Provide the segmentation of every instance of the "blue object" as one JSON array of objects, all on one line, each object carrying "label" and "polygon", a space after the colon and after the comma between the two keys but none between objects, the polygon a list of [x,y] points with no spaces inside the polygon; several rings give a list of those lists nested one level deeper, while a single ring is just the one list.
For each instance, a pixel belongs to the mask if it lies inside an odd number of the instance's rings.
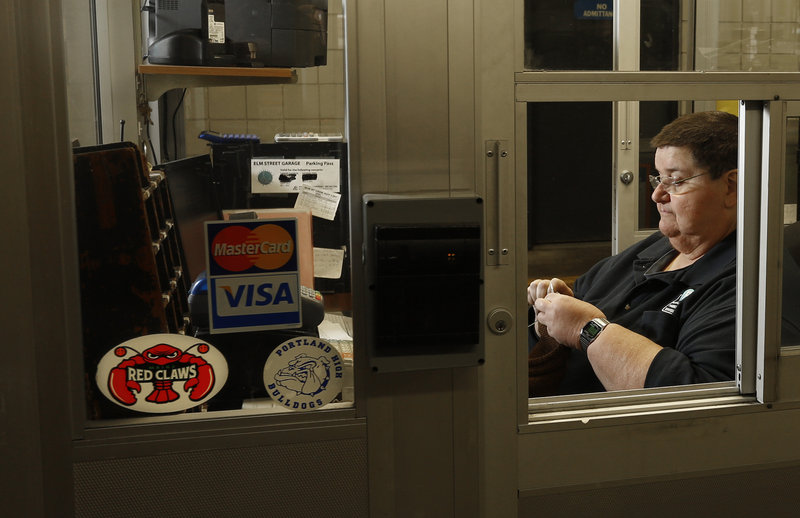
[{"label": "blue object", "polygon": [[260,143],[260,139],[257,135],[251,134],[229,134],[227,133],[221,134],[217,132],[209,130],[200,131],[198,138],[206,140],[214,144],[221,144],[238,143],[251,142],[255,144]]}]

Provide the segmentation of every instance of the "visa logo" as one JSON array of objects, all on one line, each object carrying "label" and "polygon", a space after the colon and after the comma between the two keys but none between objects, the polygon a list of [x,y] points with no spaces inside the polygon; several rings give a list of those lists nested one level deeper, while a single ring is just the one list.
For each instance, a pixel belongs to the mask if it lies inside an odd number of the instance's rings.
[{"label": "visa logo", "polygon": [[[251,326],[250,317],[254,321],[262,321],[268,315],[291,315],[299,319],[300,303],[301,299],[300,294],[299,276],[296,274],[229,276],[215,278],[211,277],[209,290],[213,295],[210,301],[210,310],[212,314],[212,318],[243,317],[247,320],[246,326]],[[215,323],[214,328],[223,326],[219,323]]]},{"label": "visa logo", "polygon": [[274,287],[273,283],[265,283],[257,285],[251,284],[240,284],[237,286],[220,285],[219,288],[223,291],[228,306],[232,308],[275,305],[284,304],[293,305],[295,299],[289,283],[283,282]]}]

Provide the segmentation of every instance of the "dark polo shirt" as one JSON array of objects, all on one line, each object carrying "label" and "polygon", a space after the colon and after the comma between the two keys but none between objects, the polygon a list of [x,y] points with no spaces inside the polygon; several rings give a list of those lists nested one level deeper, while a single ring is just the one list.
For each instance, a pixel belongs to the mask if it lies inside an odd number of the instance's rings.
[{"label": "dark polo shirt", "polygon": [[[667,386],[730,380],[734,378],[736,295],[736,238],[735,231],[690,266],[676,271],[661,271],[677,254],[666,238],[658,232],[615,256],[602,260],[575,282],[575,296],[600,308],[609,320],[646,337],[663,347],[653,360],[646,377],[645,387]],[[595,375],[585,352],[571,349],[565,376],[558,392],[564,394],[603,391],[603,386]]]}]

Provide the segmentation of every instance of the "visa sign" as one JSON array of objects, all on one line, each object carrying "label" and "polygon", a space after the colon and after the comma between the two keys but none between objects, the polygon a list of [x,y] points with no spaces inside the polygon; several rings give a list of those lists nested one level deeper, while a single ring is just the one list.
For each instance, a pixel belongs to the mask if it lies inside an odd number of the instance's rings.
[{"label": "visa sign", "polygon": [[283,309],[297,308],[299,300],[299,290],[296,286],[295,277],[290,275],[269,275],[267,276],[259,276],[225,277],[214,280],[218,313],[222,315],[239,314],[252,314],[261,312],[267,307],[273,308],[278,305]]},{"label": "visa sign", "polygon": [[296,243],[297,223],[295,218],[267,220],[242,220],[219,222],[206,222],[207,270],[209,301],[210,333],[238,332],[300,327],[302,323],[300,288]]},{"label": "visa sign", "polygon": [[235,277],[227,276],[210,279],[209,289],[214,293],[211,299],[211,317],[212,330],[219,332],[248,331],[280,328],[297,327],[301,324],[299,275],[293,274],[266,274]]}]

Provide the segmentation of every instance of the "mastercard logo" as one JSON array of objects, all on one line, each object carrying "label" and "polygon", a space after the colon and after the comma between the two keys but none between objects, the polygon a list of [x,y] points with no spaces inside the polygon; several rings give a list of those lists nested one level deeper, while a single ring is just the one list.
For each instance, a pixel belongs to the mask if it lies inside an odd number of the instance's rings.
[{"label": "mastercard logo", "polygon": [[295,248],[294,242],[288,231],[282,227],[272,224],[265,224],[251,229],[240,225],[229,226],[220,231],[213,240],[211,248],[214,261],[223,269],[233,272],[239,272],[255,267],[265,270],[274,270],[283,266],[292,259]]}]

